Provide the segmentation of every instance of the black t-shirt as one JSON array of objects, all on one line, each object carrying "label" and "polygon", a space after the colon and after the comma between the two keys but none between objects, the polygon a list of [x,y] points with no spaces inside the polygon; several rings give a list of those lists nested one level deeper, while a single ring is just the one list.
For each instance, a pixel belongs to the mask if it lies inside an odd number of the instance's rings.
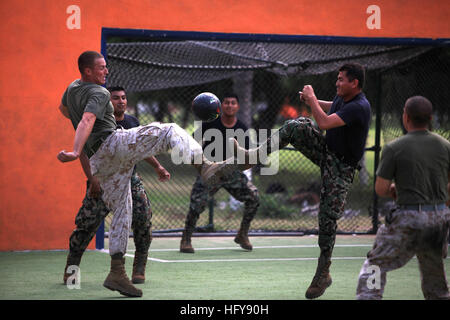
[{"label": "black t-shirt", "polygon": [[371,116],[371,109],[370,104],[362,91],[351,100],[346,102],[341,97],[336,96],[333,101],[332,105],[328,114],[336,113],[346,124],[340,127],[327,130],[326,135],[326,142],[329,149],[339,157],[343,158],[344,162],[355,167],[363,155],[367,138]]},{"label": "black t-shirt", "polygon": [[136,117],[126,114],[124,114],[124,119],[120,121],[118,121],[116,120],[117,125],[119,125],[123,127],[125,129],[129,129],[140,126],[140,122],[139,121]]},{"label": "black t-shirt", "polygon": [[222,122],[220,117],[211,122],[202,122],[202,133],[201,137],[198,137],[198,133],[194,133],[194,138],[201,144],[203,140],[203,150],[206,158],[211,161],[222,161],[231,157],[233,151],[230,147],[227,154],[227,142],[228,138],[236,138],[241,146],[245,146],[246,150],[249,148],[250,140],[247,132],[248,128],[244,123],[238,120],[234,126],[230,128],[225,127]]},{"label": "black t-shirt", "polygon": [[[139,121],[136,117],[126,114],[124,114],[124,119],[120,121],[118,121],[116,120],[117,125],[122,127],[125,129],[129,129],[140,126],[140,122]],[[136,172],[136,166],[134,166],[133,173],[134,175]]]}]

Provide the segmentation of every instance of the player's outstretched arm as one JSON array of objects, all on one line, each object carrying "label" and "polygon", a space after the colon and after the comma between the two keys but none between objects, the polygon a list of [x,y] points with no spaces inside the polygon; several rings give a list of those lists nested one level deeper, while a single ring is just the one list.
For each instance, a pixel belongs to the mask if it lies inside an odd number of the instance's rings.
[{"label": "player's outstretched arm", "polygon": [[59,161],[64,162],[74,161],[79,158],[82,152],[84,146],[88,138],[92,131],[96,118],[95,114],[86,111],[83,115],[82,119],[78,125],[75,135],[73,151],[69,152],[63,150],[59,153],[57,157]]}]

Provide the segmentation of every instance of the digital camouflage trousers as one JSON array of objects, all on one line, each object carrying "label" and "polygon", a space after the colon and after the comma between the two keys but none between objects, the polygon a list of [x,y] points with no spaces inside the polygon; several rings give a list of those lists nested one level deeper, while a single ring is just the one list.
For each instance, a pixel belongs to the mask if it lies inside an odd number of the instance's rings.
[{"label": "digital camouflage trousers", "polygon": [[385,216],[385,223],[378,229],[372,250],[368,252],[367,257],[360,271],[356,295],[358,299],[381,299],[383,294],[386,281],[386,272],[400,268],[416,255],[418,261],[421,278],[422,290],[425,299],[450,299],[449,291],[443,261],[447,257],[448,245],[448,237],[450,221],[450,211],[448,208],[440,211],[394,210]]},{"label": "digital camouflage trousers", "polygon": [[354,178],[355,168],[341,161],[334,153],[330,151],[325,141],[325,137],[319,130],[315,128],[311,119],[301,117],[296,119],[286,121],[279,130],[279,149],[280,149],[290,144],[315,164],[320,167],[321,175],[321,182],[320,203],[318,216],[319,232],[319,246],[322,254],[331,258],[331,254],[334,247],[337,227],[337,221],[343,214],[349,188],[350,188]]},{"label": "digital camouflage trousers", "polygon": [[[87,185],[86,194],[75,220],[76,228],[70,237],[69,244],[71,254],[75,256],[81,256],[94,236],[101,223],[110,212],[101,198],[92,198],[88,196],[89,184],[88,180]],[[136,249],[136,252],[147,253],[149,249],[152,240],[151,227],[152,212],[150,202],[138,173],[134,172],[131,178],[132,209],[132,222],[131,226],[133,233],[133,237]]]},{"label": "digital camouflage trousers", "polygon": [[196,163],[198,158],[202,162],[202,148],[188,133],[176,124],[172,123],[155,123],[130,129],[118,129],[109,135],[96,152],[90,159],[91,173],[98,178],[103,191],[102,198],[106,205],[114,213],[109,230],[109,252],[111,256],[118,253],[126,253],[132,217],[132,199],[130,181],[135,164],[142,160],[171,150],[171,158],[178,163]]},{"label": "digital camouflage trousers", "polygon": [[198,176],[191,191],[189,211],[185,221],[185,230],[195,231],[197,221],[200,215],[204,210],[210,197],[214,195],[219,189],[223,188],[237,200],[244,203],[244,211],[241,225],[245,225],[249,226],[256,214],[259,204],[259,197],[257,188],[255,187],[244,173],[240,171],[235,171],[226,177],[221,179],[220,183],[208,188],[202,182]]}]

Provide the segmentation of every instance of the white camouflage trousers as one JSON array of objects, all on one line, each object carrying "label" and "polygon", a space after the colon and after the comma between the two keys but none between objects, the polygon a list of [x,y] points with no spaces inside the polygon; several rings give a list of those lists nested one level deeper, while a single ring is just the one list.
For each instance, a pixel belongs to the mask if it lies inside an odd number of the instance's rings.
[{"label": "white camouflage trousers", "polygon": [[132,201],[130,180],[135,164],[144,159],[171,150],[172,160],[176,163],[201,163],[202,155],[202,147],[187,132],[174,123],[165,124],[159,123],[151,123],[151,124],[130,129],[118,129],[107,137],[95,154],[90,158],[90,162],[92,174],[98,178],[103,192],[102,197],[105,204],[114,212],[109,232],[109,248],[110,256],[119,253],[126,254],[128,240],[132,217]]},{"label": "white camouflage trousers", "polygon": [[422,291],[425,299],[450,299],[443,259],[447,257],[448,245],[448,236],[450,220],[450,210],[448,209],[437,211],[397,210],[390,213],[385,218],[386,222],[378,230],[372,250],[368,253],[359,275],[356,298],[362,300],[381,299],[386,285],[386,272],[400,268],[416,255],[418,260],[421,277]]}]

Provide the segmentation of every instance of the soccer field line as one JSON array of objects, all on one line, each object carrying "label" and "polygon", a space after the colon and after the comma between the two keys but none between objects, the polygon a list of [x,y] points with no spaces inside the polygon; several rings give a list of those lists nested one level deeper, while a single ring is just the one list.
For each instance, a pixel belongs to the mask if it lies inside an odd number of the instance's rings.
[{"label": "soccer field line", "polygon": [[[163,263],[193,263],[216,262],[250,262],[273,261],[315,261],[319,258],[316,257],[292,258],[250,258],[228,259],[184,259],[174,260],[160,259],[152,257],[148,257],[147,260],[152,261]],[[311,248],[318,247],[318,245],[292,245],[288,246],[265,246],[253,247],[256,248],[261,248],[265,249],[276,248]],[[340,257],[332,257],[332,260],[362,260],[366,259],[366,256],[360,257]],[[367,244],[351,244],[347,245],[335,245],[335,247],[370,247],[373,245]],[[237,247],[218,247],[214,248],[199,248],[194,250],[216,250],[237,249]],[[175,251],[179,251],[179,249],[154,249],[150,251],[166,252]],[[126,253],[125,256],[129,257],[134,258],[134,254]],[[107,249],[97,250],[104,253],[110,253]],[[446,259],[450,259],[449,255]],[[412,257],[416,259],[416,256]]]},{"label": "soccer field line", "polygon": [[[257,249],[266,249],[289,248],[316,248],[320,247],[316,244],[311,244],[313,245],[288,245],[266,246],[255,246],[252,248]],[[227,250],[240,249],[240,247],[236,246],[232,246],[234,247],[213,247],[199,248],[195,248],[196,251],[220,250]],[[336,245],[333,247],[370,247],[373,245],[371,244],[349,244],[347,245],[344,244],[340,245]],[[153,252],[162,252],[179,251],[179,248],[171,248],[169,249],[151,249],[148,251]],[[132,251],[131,249],[130,252]]]},{"label": "soccer field line", "polygon": [[[295,258],[258,258],[222,259],[184,259],[174,260],[160,259],[152,257],[148,257],[148,260],[163,263],[193,263],[216,262],[250,262],[273,261],[304,261],[317,260],[317,257]],[[255,246],[254,249],[270,249],[303,248],[319,248],[317,244],[312,245],[289,245],[267,246]],[[241,249],[238,247],[211,247],[209,248],[196,248],[195,251],[208,250],[226,250]],[[344,244],[340,245],[335,245],[335,247],[370,247],[373,245],[367,244],[349,244],[347,245]],[[332,260],[359,260],[364,259],[367,257],[333,257]],[[179,251],[178,247],[168,249],[150,249],[149,252],[170,252]],[[134,258],[134,254],[126,253],[125,256]],[[100,252],[109,253],[107,249],[99,250]],[[132,249],[127,251],[132,252]]]},{"label": "soccer field line", "polygon": [[[296,258],[264,258],[242,259],[194,259],[172,260],[168,260],[153,258],[149,257],[148,260],[163,263],[194,263],[217,262],[251,262],[274,261],[317,261],[318,257]],[[364,259],[367,257],[333,257],[332,260],[359,260]],[[134,255],[130,254],[125,255],[129,257],[134,257]]]}]

